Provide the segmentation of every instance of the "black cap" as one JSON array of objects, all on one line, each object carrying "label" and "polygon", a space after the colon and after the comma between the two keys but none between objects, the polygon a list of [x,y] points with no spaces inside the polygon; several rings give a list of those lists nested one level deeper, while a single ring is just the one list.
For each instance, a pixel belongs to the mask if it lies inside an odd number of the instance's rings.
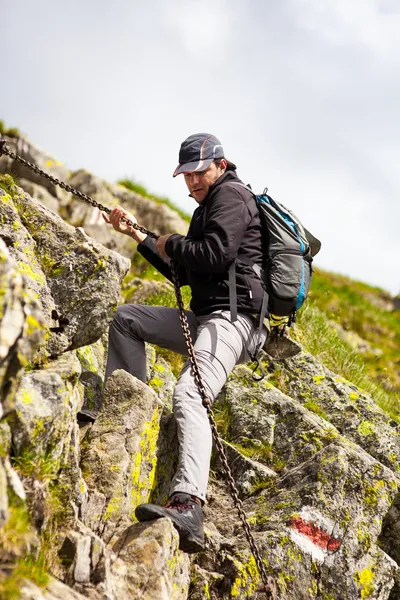
[{"label": "black cap", "polygon": [[182,173],[190,173],[196,171],[200,172],[206,170],[214,160],[224,158],[224,151],[220,141],[213,135],[206,133],[198,133],[190,136],[181,144],[179,155],[179,163],[173,174],[174,177]]}]

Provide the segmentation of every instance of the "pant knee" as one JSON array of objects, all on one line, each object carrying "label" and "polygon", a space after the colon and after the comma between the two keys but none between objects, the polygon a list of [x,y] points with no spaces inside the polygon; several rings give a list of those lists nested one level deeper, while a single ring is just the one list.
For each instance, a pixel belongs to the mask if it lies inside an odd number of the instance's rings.
[{"label": "pant knee", "polygon": [[111,329],[115,329],[120,332],[124,333],[128,331],[131,333],[135,333],[137,319],[134,308],[134,305],[123,305],[118,307],[111,323]]}]

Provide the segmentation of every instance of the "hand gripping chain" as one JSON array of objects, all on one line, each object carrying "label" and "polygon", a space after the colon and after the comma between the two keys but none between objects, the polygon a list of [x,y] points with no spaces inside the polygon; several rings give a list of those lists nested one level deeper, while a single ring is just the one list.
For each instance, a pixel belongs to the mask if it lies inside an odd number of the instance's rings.
[{"label": "hand gripping chain", "polygon": [[[246,517],[236,484],[230,469],[221,439],[218,433],[211,406],[211,402],[207,395],[195,355],[194,348],[184,308],[179,282],[177,269],[175,263],[171,260],[171,269],[173,282],[175,290],[181,324],[186,343],[188,353],[191,363],[195,380],[202,398],[203,404],[207,412],[214,441],[221,458],[227,480],[235,507],[242,522],[243,528],[258,569],[263,584],[259,591],[265,592],[267,600],[276,600],[276,584],[273,578],[268,575],[265,565],[256,544]],[[74,188],[45,172],[38,167],[7,148],[5,139],[0,136],[0,157],[4,154],[17,161],[36,173],[87,203],[107,214],[111,214],[111,209],[99,203],[86,194]],[[159,237],[153,232],[123,217],[120,220],[137,230],[155,239]]]}]

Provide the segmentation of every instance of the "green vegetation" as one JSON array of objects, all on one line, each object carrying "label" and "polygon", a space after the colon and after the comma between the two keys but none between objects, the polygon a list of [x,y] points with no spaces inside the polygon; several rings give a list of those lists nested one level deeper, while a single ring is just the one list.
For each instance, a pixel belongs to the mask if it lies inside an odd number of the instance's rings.
[{"label": "green vegetation", "polygon": [[186,357],[181,355],[174,352],[158,346],[155,346],[155,348],[157,355],[163,358],[167,361],[171,368],[172,373],[173,373],[177,379],[179,375],[183,368],[184,364],[186,360]]},{"label": "green vegetation", "polygon": [[[400,414],[399,394],[400,388],[400,360],[398,350],[400,346],[400,320],[397,314],[390,309],[390,297],[387,292],[358,282],[354,282],[346,277],[317,270],[314,275],[308,302],[298,315],[298,340],[323,364],[370,394],[379,405],[397,419]],[[341,335],[333,325],[332,321],[336,322],[346,331],[354,332],[379,352],[362,352]]]},{"label": "green vegetation", "polygon": [[[173,288],[172,290],[158,292],[149,296],[144,300],[144,304],[149,305],[158,305],[168,307],[177,307],[175,292]],[[189,286],[182,286],[181,291],[182,297],[185,309],[189,309],[191,297],[191,290]]]},{"label": "green vegetation", "polygon": [[16,566],[9,577],[0,582],[0,597],[4,600],[18,600],[20,597],[20,590],[21,586],[25,580],[29,580],[40,587],[45,587],[49,580],[49,576],[47,572],[44,558],[41,553],[37,558],[32,554],[28,554],[28,555],[18,560]]},{"label": "green vegetation", "polygon": [[60,467],[59,462],[52,457],[52,450],[43,455],[37,454],[32,449],[26,448],[17,456],[12,458],[14,468],[23,476],[28,477],[33,477],[38,480],[43,481],[53,481],[56,477]]},{"label": "green vegetation", "polygon": [[124,281],[137,277],[144,279],[149,279],[159,281],[165,281],[165,277],[158,271],[137,251],[131,263],[131,271],[127,276]]},{"label": "green vegetation", "polygon": [[2,558],[12,564],[13,568],[8,576],[0,576],[0,599],[5,600],[17,600],[20,596],[20,588],[25,578],[40,586],[46,586],[48,579],[44,556],[42,550],[34,554],[30,550],[35,546],[36,535],[31,525],[27,508],[23,500],[17,497],[12,491],[8,490],[9,513],[7,521],[0,530],[0,546],[2,554]]},{"label": "green vegetation", "polygon": [[278,473],[282,472],[285,467],[286,463],[283,459],[278,457],[274,452],[271,445],[267,442],[256,446],[254,443],[246,443],[246,445],[230,442],[242,455],[256,461],[271,467],[274,471]]},{"label": "green vegetation", "polygon": [[120,185],[142,196],[150,199],[158,204],[162,204],[166,205],[173,210],[178,213],[181,218],[189,223],[192,217],[186,213],[176,206],[171,200],[166,197],[160,197],[150,193],[142,184],[135,181],[131,179],[123,179],[116,182]]},{"label": "green vegetation", "polygon": [[325,420],[329,421],[329,419],[326,414],[324,410],[322,409],[318,403],[312,400],[309,400],[303,403],[304,407],[325,419]]},{"label": "green vegetation", "polygon": [[16,128],[7,128],[5,125],[4,121],[0,120],[0,134],[5,136],[12,137],[19,137],[20,135],[20,131]]},{"label": "green vegetation", "polygon": [[14,189],[17,184],[15,180],[11,175],[7,174],[4,174],[0,175],[0,188],[2,188],[6,193],[11,195],[12,196]]}]

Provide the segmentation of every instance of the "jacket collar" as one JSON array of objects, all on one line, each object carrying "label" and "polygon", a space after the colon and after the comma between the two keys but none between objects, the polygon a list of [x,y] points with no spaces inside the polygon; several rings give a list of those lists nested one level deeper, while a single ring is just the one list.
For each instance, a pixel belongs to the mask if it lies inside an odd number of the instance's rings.
[{"label": "jacket collar", "polygon": [[236,181],[241,182],[237,175],[236,171],[232,170],[229,170],[219,177],[215,183],[210,186],[208,193],[204,200],[200,204],[200,206],[205,206],[208,200],[212,194],[221,184],[232,181]]}]

